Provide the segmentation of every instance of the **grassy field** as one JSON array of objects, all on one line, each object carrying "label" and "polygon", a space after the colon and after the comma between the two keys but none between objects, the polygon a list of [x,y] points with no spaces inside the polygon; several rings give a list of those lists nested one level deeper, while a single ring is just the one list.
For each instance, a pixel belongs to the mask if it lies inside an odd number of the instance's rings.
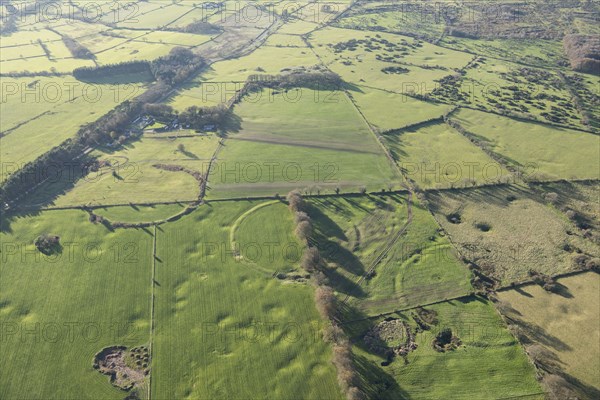
[{"label": "grassy field", "polygon": [[[109,231],[103,226],[89,223],[87,213],[80,211],[47,211],[3,223],[0,238],[3,247],[0,268],[0,324],[3,328],[0,357],[6,367],[0,375],[0,397],[16,399],[34,398],[55,399],[75,398],[82,399],[123,399],[123,392],[110,384],[109,379],[92,368],[93,355],[106,346],[118,345],[133,346],[147,344],[149,339],[151,268],[152,262],[152,236],[140,231]],[[61,252],[45,256],[33,247],[33,239],[44,233],[60,236]]]},{"label": "grassy field", "polygon": [[[341,397],[335,382],[335,371],[329,360],[330,351],[321,338],[319,331],[319,318],[313,303],[311,286],[301,284],[282,284],[271,276],[246,265],[230,253],[230,235],[235,223],[244,212],[260,203],[244,202],[213,203],[200,209],[188,218],[162,227],[157,240],[156,291],[156,326],[154,343],[153,398],[238,398],[255,397],[257,393],[269,398],[284,399],[293,397],[337,399]],[[292,228],[285,206],[272,205],[269,213],[252,214],[241,223],[240,232],[242,240],[250,230],[255,234],[249,240],[259,243],[275,238],[276,225],[283,221]],[[274,265],[260,261],[261,267],[271,269]]]},{"label": "grassy field", "polygon": [[363,186],[372,191],[385,189],[390,185],[394,188],[399,188],[401,179],[395,172],[388,159],[382,154],[374,152],[345,151],[284,144],[267,143],[229,139],[220,153],[209,178],[209,188],[208,197],[212,199],[235,197],[284,195],[291,190],[298,188],[316,194],[319,190],[323,193],[333,193],[338,186],[342,192],[358,192]]},{"label": "grassy field", "polygon": [[523,172],[525,179],[532,180],[581,179],[600,179],[600,153],[597,136],[587,133],[530,122],[524,122],[504,117],[466,109],[462,109],[452,117],[457,121],[468,131],[477,135],[479,140],[511,165]]},{"label": "grassy field", "polygon": [[[182,166],[194,171],[205,173],[219,140],[216,136],[197,136],[174,139],[144,137],[140,140],[129,143],[124,148],[113,151],[97,151],[91,155],[102,161],[111,163],[97,172],[91,172],[85,177],[79,180],[71,190],[54,201],[53,205],[61,206],[117,204],[175,201],[193,201],[199,193],[199,184],[191,175],[184,172],[175,172],[158,169],[154,165],[161,164]],[[179,150],[179,145],[183,145],[183,150]]]},{"label": "grassy field", "polygon": [[567,380],[571,380],[578,389],[590,396],[596,397],[600,390],[600,379],[597,372],[600,368],[600,360],[590,355],[600,352],[600,334],[598,330],[598,309],[600,305],[600,278],[597,273],[590,272],[583,274],[562,278],[557,281],[565,287],[562,295],[547,292],[537,285],[528,286],[513,290],[499,292],[499,299],[510,306],[502,308],[507,310],[507,315],[515,325],[520,326],[533,342],[544,345],[557,359],[560,370],[567,374]]},{"label": "grassy field", "polygon": [[449,105],[439,104],[422,101],[410,97],[384,91],[384,90],[373,89],[359,86],[359,90],[350,92],[351,95],[358,107],[364,115],[368,122],[380,131],[386,131],[394,129],[399,129],[414,124],[434,118],[440,117],[451,108]]},{"label": "grassy field", "polygon": [[[365,122],[342,90],[315,90],[304,88],[298,88],[282,93],[269,89],[247,95],[235,108],[235,114],[240,118],[241,130],[229,136],[232,138],[335,150],[346,150],[360,152],[382,153],[380,146],[374,138]],[[332,116],[336,116],[333,124]]]},{"label": "grassy field", "polygon": [[454,49],[468,52],[488,57],[508,60],[512,61],[517,60],[521,63],[543,67],[556,68],[558,64],[566,60],[562,46],[560,42],[549,40],[523,39],[496,39],[476,40],[447,36],[442,39],[440,44]]},{"label": "grassy field", "polygon": [[104,207],[94,209],[94,213],[112,222],[137,223],[141,222],[160,221],[177,214],[185,209],[186,204],[175,204],[171,205],[137,206],[136,205],[128,206]]},{"label": "grassy field", "polygon": [[[379,323],[382,319],[371,321],[371,325],[363,325],[360,330],[349,326],[350,331],[355,329],[353,337],[359,342],[353,347],[365,365],[365,370],[369,369],[395,383],[383,386],[383,379],[366,386],[374,398],[385,399],[408,398],[431,399],[462,399],[466,398],[475,399],[506,398],[523,396],[528,398],[539,399],[545,398],[536,379],[534,367],[529,362],[523,350],[508,331],[491,304],[480,298],[468,298],[463,301],[453,301],[432,306],[426,308],[436,314],[437,324],[431,324],[431,330],[416,332],[417,325],[412,316],[415,310],[395,314],[390,318],[396,318],[408,324],[415,337],[414,341],[418,347],[406,356],[406,362],[397,356],[388,366],[379,366],[385,359],[372,353],[364,341],[363,337],[373,325]],[[445,352],[438,352],[433,349],[432,342],[436,335],[444,328],[449,328],[463,342],[457,349]],[[407,338],[404,332],[400,337],[403,343]]]},{"label": "grassy field", "polygon": [[478,57],[476,62],[472,63],[469,68],[465,68],[465,74],[457,78],[450,73],[444,81],[439,81],[440,85],[432,94],[432,98],[452,104],[464,104],[484,110],[508,113],[525,118],[575,127],[582,128],[582,116],[576,108],[566,85],[556,72],[550,70],[533,68],[501,60]]},{"label": "grassy field", "polygon": [[420,187],[428,189],[433,188],[466,187],[484,184],[493,184],[507,179],[510,174],[504,167],[493,160],[486,154],[458,132],[446,124],[442,122],[434,124],[428,124],[404,130],[389,132],[383,136],[394,157],[408,178],[416,182]]},{"label": "grassy field", "polygon": [[451,239],[467,259],[477,264],[486,275],[495,277],[504,285],[527,278],[527,271],[531,269],[551,275],[567,272],[576,268],[573,259],[576,255],[575,249],[597,256],[599,247],[586,240],[573,224],[561,213],[540,202],[532,192],[517,186],[499,186],[501,187],[429,193],[428,198],[437,220],[449,234]]}]

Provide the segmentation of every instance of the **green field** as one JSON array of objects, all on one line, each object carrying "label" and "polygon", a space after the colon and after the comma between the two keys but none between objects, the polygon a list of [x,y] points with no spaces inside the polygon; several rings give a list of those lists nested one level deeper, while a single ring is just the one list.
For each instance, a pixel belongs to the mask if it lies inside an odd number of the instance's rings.
[{"label": "green field", "polygon": [[427,120],[440,117],[446,112],[450,110],[450,106],[442,104],[431,103],[418,100],[408,96],[404,96],[380,90],[363,87],[359,86],[359,90],[350,92],[353,99],[369,123],[380,131],[386,131],[394,129],[398,129]]},{"label": "green field", "polygon": [[[161,164],[182,166],[190,170],[206,173],[211,159],[220,140],[215,136],[196,136],[173,139],[145,137],[138,141],[129,143],[123,148],[113,151],[106,149],[92,153],[92,157],[110,164],[95,172],[90,171],[88,175],[77,181],[72,189],[54,201],[52,205],[63,206],[145,203],[172,201],[190,202],[197,198],[199,191],[199,183],[190,174],[179,171],[169,171],[156,168],[154,165]],[[179,145],[183,145],[183,150],[179,150]]]},{"label": "green field", "polygon": [[525,334],[534,343],[543,344],[558,360],[559,369],[563,371],[583,396],[595,397],[600,392],[600,380],[597,373],[600,367],[598,358],[589,356],[600,351],[600,338],[598,328],[598,307],[600,307],[600,276],[592,271],[584,274],[562,278],[557,281],[564,287],[563,295],[546,292],[540,286],[534,285],[522,287],[518,289],[500,292],[498,298],[509,307],[503,307],[511,323],[522,328]]},{"label": "green field", "polygon": [[[382,379],[366,387],[373,398],[388,399],[404,398],[437,399],[441,398],[456,399],[470,398],[475,399],[506,398],[523,396],[529,398],[540,399],[544,398],[539,384],[536,380],[534,367],[528,360],[523,350],[508,331],[490,303],[480,298],[468,298],[462,301],[452,301],[425,308],[436,313],[437,324],[431,324],[431,330],[417,332],[415,338],[418,347],[406,356],[407,363],[398,356],[389,366],[378,366],[385,359],[370,352],[362,338],[372,325],[367,325],[353,332],[353,336],[357,341],[355,348],[359,357],[380,375],[392,379],[395,384],[384,385]],[[453,333],[461,339],[462,345],[454,350],[441,353],[432,349],[432,341],[443,328],[451,328]],[[407,311],[391,316],[407,323],[414,334],[417,325],[412,317],[413,312]],[[383,321],[377,318],[372,324]],[[403,342],[407,336],[401,336]],[[351,324],[349,329],[355,330]]]},{"label": "green field", "polygon": [[[155,357],[151,392],[157,398],[240,398],[253,397],[258,393],[265,397],[283,399],[294,397],[311,398],[341,398],[335,382],[335,372],[329,360],[330,351],[319,334],[320,321],[313,303],[311,287],[303,284],[285,284],[235,258],[230,249],[230,234],[236,221],[245,212],[260,203],[244,202],[211,203],[179,222],[164,226],[157,237],[156,296],[156,325],[154,347]],[[279,236],[278,229],[293,230],[289,212],[283,205],[272,205],[244,219],[237,236],[244,242],[249,240],[265,252],[265,242],[276,238],[280,242],[290,235]],[[273,269],[273,264],[259,260],[262,268]],[[244,233],[251,230],[255,233],[251,239]],[[277,227],[283,220],[286,225]]]},{"label": "green field", "polygon": [[462,109],[452,116],[457,121],[468,131],[476,135],[478,139],[510,164],[520,170],[528,180],[586,179],[600,179],[600,152],[597,135],[531,122],[525,122],[491,114],[466,109]]},{"label": "green field", "polygon": [[[0,357],[11,368],[4,368],[0,378],[0,398],[87,399],[123,399],[123,392],[110,384],[109,379],[92,368],[93,356],[104,347],[114,345],[138,346],[148,343],[150,320],[150,292],[152,257],[152,236],[140,231],[108,231],[104,226],[91,224],[86,213],[79,211],[46,211],[33,216],[14,219],[9,225],[3,222],[0,238],[3,248],[0,266],[0,323],[3,329]],[[44,233],[60,236],[61,252],[45,256],[35,249],[33,242],[35,238]]]},{"label": "green field", "polygon": [[[349,304],[366,314],[374,315],[464,295],[470,293],[469,270],[461,264],[447,239],[439,234],[437,225],[427,210],[416,204],[412,205],[412,220],[404,234],[395,243],[390,240],[407,224],[408,214],[406,198],[395,195],[391,196],[349,197],[343,198],[311,199],[311,208],[308,213],[314,221],[316,232],[315,238],[328,264],[327,274],[333,287],[342,299],[349,295]],[[389,247],[388,255],[374,266],[374,274],[359,282],[360,278],[368,272],[381,252]]]},{"label": "green field", "polygon": [[441,122],[387,133],[383,136],[395,159],[408,178],[416,182],[419,187],[427,188],[469,187],[484,184],[494,184],[509,179],[509,174],[507,170],[448,125]]}]

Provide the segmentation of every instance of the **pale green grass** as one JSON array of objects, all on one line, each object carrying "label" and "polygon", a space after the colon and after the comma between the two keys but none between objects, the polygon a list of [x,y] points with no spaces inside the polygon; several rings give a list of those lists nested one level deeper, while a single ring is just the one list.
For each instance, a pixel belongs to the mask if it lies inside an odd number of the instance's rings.
[{"label": "pale green grass", "polygon": [[468,187],[476,185],[497,183],[509,177],[510,173],[500,164],[491,159],[488,155],[451,127],[443,123],[429,124],[418,128],[391,132],[383,136],[398,164],[409,178],[414,181],[422,188]]},{"label": "pale green grass", "polygon": [[[355,346],[357,353],[377,366],[372,366],[380,373],[390,374],[399,386],[396,390],[380,391],[376,396],[383,399],[397,399],[399,393],[406,398],[431,399],[468,399],[485,400],[495,398],[507,398],[524,396],[528,398],[543,399],[543,393],[535,377],[535,370],[523,350],[509,332],[490,303],[481,298],[470,298],[464,301],[452,301],[425,308],[437,312],[438,323],[432,326],[431,330],[416,333],[415,340],[418,347],[407,355],[407,363],[399,356],[387,367],[378,366],[383,359]],[[462,345],[457,349],[441,353],[433,350],[432,341],[443,328],[451,328],[453,333],[461,339]],[[417,326],[409,311],[397,315],[401,320],[406,321],[414,332]]]},{"label": "pale green grass", "polygon": [[462,109],[453,116],[465,129],[477,135],[489,146],[491,150],[506,158],[508,162],[526,172],[528,179],[543,180],[585,178],[600,179],[600,151],[598,137],[592,134],[530,122],[524,122],[496,115],[466,109]]},{"label": "pale green grass", "polygon": [[331,194],[337,186],[343,191],[357,192],[363,185],[369,190],[379,190],[387,188],[389,184],[398,189],[401,180],[383,153],[344,151],[302,146],[235,140],[228,140],[212,170],[209,179],[209,198],[240,197],[263,195],[272,196],[276,194],[283,195],[293,189],[310,189],[315,193],[320,190]]},{"label": "pale green grass", "polygon": [[[9,223],[3,220],[3,231],[0,236],[3,246],[11,245],[15,251],[3,252],[0,267],[0,325],[15,328],[14,334],[3,334],[0,356],[4,366],[0,379],[0,397],[16,399],[34,398],[55,399],[75,398],[82,399],[123,399],[123,392],[110,384],[109,379],[92,368],[93,356],[104,347],[115,345],[135,346],[149,343],[152,237],[140,230],[110,232],[103,226],[89,223],[87,213],[80,211],[46,211],[33,216],[16,218]],[[42,233],[59,235],[63,253],[45,257],[31,243]]]},{"label": "pale green grass", "polygon": [[[133,142],[124,149],[111,153],[105,153],[98,151],[93,154],[101,160],[107,160],[112,164],[96,173],[92,172],[87,176],[77,181],[74,188],[56,200],[55,205],[66,206],[89,204],[93,205],[139,203],[171,201],[193,201],[199,193],[199,183],[190,175],[184,172],[167,171],[155,168],[154,164],[180,165],[195,171],[205,173],[218,143],[218,138],[214,136],[197,136],[199,137],[172,139],[156,139],[146,138]],[[184,147],[183,152],[177,149],[181,143]]]},{"label": "pale green grass", "polygon": [[381,131],[396,129],[441,116],[450,109],[450,105],[431,103],[415,99],[411,97],[370,88],[363,87],[359,87],[359,91],[352,91],[351,95],[369,123]]},{"label": "pale green grass", "polygon": [[122,206],[98,208],[94,209],[94,213],[103,217],[112,222],[118,222],[133,223],[157,221],[164,220],[183,211],[187,204],[180,203],[182,204],[166,205],[142,206]]},{"label": "pale green grass", "polygon": [[235,114],[241,118],[241,129],[239,133],[231,134],[232,138],[262,141],[285,144],[294,144],[327,149],[344,149],[362,152],[382,153],[381,148],[360,115],[342,90],[315,90],[304,88],[298,88],[281,93],[268,89],[247,95],[240,104],[235,106]]},{"label": "pale green grass", "polygon": [[[181,398],[186,397],[220,399],[266,397],[276,399],[302,398],[311,399],[341,399],[335,378],[335,370],[330,361],[331,353],[319,334],[321,323],[314,305],[311,285],[285,284],[236,260],[230,251],[229,233],[235,221],[247,210],[258,204],[250,202],[211,203],[176,223],[165,225],[158,235],[156,277],[156,326],[154,342],[153,384],[152,393],[157,398]],[[282,217],[291,230],[292,224],[283,214],[289,212],[282,206],[265,215],[266,219],[248,221],[254,225],[254,241],[272,240],[271,233],[263,234],[261,228],[274,229],[273,224],[279,224]]]}]

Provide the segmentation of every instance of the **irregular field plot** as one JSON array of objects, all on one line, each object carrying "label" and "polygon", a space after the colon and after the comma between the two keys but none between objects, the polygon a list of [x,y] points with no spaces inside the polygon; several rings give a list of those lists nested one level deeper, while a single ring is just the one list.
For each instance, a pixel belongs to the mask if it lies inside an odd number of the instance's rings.
[{"label": "irregular field plot", "polygon": [[428,188],[468,187],[479,184],[492,184],[505,180],[509,175],[508,171],[473,144],[466,138],[445,123],[425,124],[404,130],[387,133],[383,136],[396,160],[408,178],[416,182],[420,187]]},{"label": "irregular field plot", "polygon": [[411,97],[375,89],[365,88],[359,87],[359,91],[354,91],[350,93],[353,99],[369,123],[375,127],[380,131],[386,131],[394,129],[398,129],[427,120],[440,117],[451,108],[449,105],[431,103],[415,99]]},{"label": "irregular field plot", "polygon": [[[458,260],[447,239],[439,235],[437,224],[427,211],[417,204],[412,205],[413,219],[406,232],[393,245],[390,239],[403,228],[407,220],[407,209],[406,198],[395,195],[361,198],[355,197],[312,199],[309,214],[314,222],[316,234],[315,238],[329,267],[327,273],[332,285],[341,296],[350,296],[348,303],[369,316],[468,294],[471,290],[469,280],[470,272]],[[372,266],[377,257],[389,246],[388,255],[375,266],[374,275],[366,279],[360,285],[356,283]]]},{"label": "irregular field plot", "polygon": [[[169,201],[193,201],[199,194],[199,183],[189,174],[182,171],[167,171],[153,166],[159,164],[182,166],[191,170],[205,173],[219,140],[216,136],[198,136],[173,139],[162,138],[156,139],[147,137],[130,143],[123,149],[112,152],[97,151],[93,154],[101,161],[107,161],[111,164],[102,168],[97,172],[93,172],[78,181],[73,189],[56,200],[55,205],[61,206],[70,205],[93,205],[162,202]],[[183,151],[177,148],[183,144]]]},{"label": "irregular field plot", "polygon": [[584,274],[558,279],[558,283],[566,287],[564,291],[566,295],[553,294],[536,285],[522,287],[517,290],[506,290],[498,293],[499,299],[511,306],[507,315],[518,326],[522,326],[526,334],[532,341],[543,345],[558,358],[560,368],[569,375],[570,379],[579,380],[579,385],[584,389],[586,385],[596,389],[596,395],[600,389],[600,378],[597,373],[600,368],[600,360],[592,355],[600,353],[600,333],[598,329],[599,320],[598,309],[600,305],[600,276],[592,271]]},{"label": "irregular field plot", "polygon": [[[347,82],[403,93],[425,94],[434,89],[435,81],[449,74],[448,69],[466,65],[472,57],[466,54],[444,49],[407,37],[374,32],[366,32],[335,28],[325,28],[311,34],[309,38],[314,50],[331,70],[337,73]],[[363,41],[359,46],[353,44],[359,40]]]},{"label": "irregular field plot", "polygon": [[464,257],[478,265],[486,275],[496,278],[505,286],[512,282],[527,279],[529,269],[551,275],[567,272],[576,268],[573,260],[577,255],[576,248],[595,257],[598,253],[598,247],[582,237],[577,228],[562,214],[539,202],[534,194],[514,186],[502,186],[494,188],[475,189],[452,192],[429,192],[428,199],[437,220],[449,234],[452,241],[457,245]]},{"label": "irregular field plot", "polygon": [[[385,359],[369,352],[368,347],[362,339],[368,328],[356,331],[354,338],[360,340],[354,348],[360,358],[371,365],[381,374],[386,374],[396,382],[396,389],[385,390],[382,386],[372,385],[371,389],[376,398],[395,399],[400,392],[405,398],[432,399],[448,398],[453,399],[483,399],[525,396],[536,399],[544,399],[543,395],[535,376],[535,370],[522,349],[507,329],[491,304],[480,298],[469,298],[462,301],[452,301],[425,308],[436,313],[437,324],[431,324],[431,329],[415,333],[417,326],[412,317],[414,311],[403,312],[393,316],[407,323],[415,336],[415,341],[418,347],[407,355],[407,363],[400,357],[396,357],[389,366],[379,366]],[[462,343],[457,349],[439,353],[433,349],[432,342],[436,335],[444,328],[452,329],[453,334],[459,337]]]},{"label": "irregular field plot", "polygon": [[592,134],[530,122],[524,122],[504,117],[472,110],[462,109],[453,116],[466,130],[475,134],[493,151],[525,173],[525,178],[531,180],[580,179],[600,179],[600,152],[598,136]]},{"label": "irregular field plot", "polygon": [[107,207],[95,208],[93,212],[112,222],[136,223],[154,221],[162,221],[184,210],[186,206],[185,204],[174,204],[172,205],[136,206],[125,206]]},{"label": "irregular field plot", "polygon": [[[304,398],[341,398],[335,380],[335,370],[330,361],[330,350],[322,340],[318,315],[314,305],[311,286],[302,284],[285,284],[266,273],[258,271],[235,257],[230,250],[230,234],[237,219],[245,212],[260,203],[243,201],[211,203],[177,222],[164,225],[158,236],[156,279],[156,325],[154,345],[153,395],[159,398],[179,398],[183,397],[224,399],[253,397],[258,392],[270,398],[285,399],[298,396]],[[277,230],[272,224],[279,224],[284,212],[289,212],[282,206],[274,205],[273,214],[267,214],[268,220],[257,220],[251,217],[243,223],[258,223],[254,228],[254,243],[272,239],[272,233],[263,236],[262,229]],[[271,269],[272,265],[261,260],[260,266]],[[294,229],[290,220],[285,222],[289,230]]]},{"label": "irregular field plot", "polygon": [[[36,215],[3,221],[0,239],[3,248],[0,266],[0,324],[3,328],[0,358],[11,367],[0,373],[0,397],[4,398],[85,399],[123,399],[123,392],[110,384],[109,379],[92,368],[93,356],[104,347],[116,345],[135,346],[147,344],[149,339],[152,237],[141,231],[109,231],[103,226],[89,223],[87,213],[80,211],[45,211]],[[45,256],[34,247],[33,242],[41,234],[59,235],[62,248],[59,252]]]}]

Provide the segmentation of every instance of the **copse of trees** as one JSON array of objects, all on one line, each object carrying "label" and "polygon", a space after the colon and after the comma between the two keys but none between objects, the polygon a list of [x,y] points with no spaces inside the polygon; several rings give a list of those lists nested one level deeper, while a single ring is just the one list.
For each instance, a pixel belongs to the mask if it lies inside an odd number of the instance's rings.
[{"label": "copse of trees", "polygon": [[264,88],[268,88],[282,90],[301,87],[318,90],[329,89],[340,89],[344,82],[338,74],[330,71],[306,71],[304,72],[295,72],[287,74],[271,75],[251,75],[248,79],[246,88],[249,92],[258,91]]},{"label": "copse of trees", "polygon": [[129,61],[115,64],[110,64],[94,67],[81,67],[73,70],[73,76],[77,79],[82,81],[99,79],[122,74],[151,75],[150,63],[147,61]]},{"label": "copse of trees", "polygon": [[202,67],[205,65],[204,59],[187,48],[181,47],[174,47],[167,55],[159,58],[151,62],[150,66],[153,76],[158,80],[166,83],[170,85],[178,84],[188,79]]},{"label": "copse of trees", "polygon": [[179,115],[180,124],[181,123],[188,126],[193,129],[201,129],[203,126],[208,125],[222,126],[226,121],[230,111],[225,105],[219,105],[211,107],[201,107],[193,106],[189,107],[181,113]]}]

